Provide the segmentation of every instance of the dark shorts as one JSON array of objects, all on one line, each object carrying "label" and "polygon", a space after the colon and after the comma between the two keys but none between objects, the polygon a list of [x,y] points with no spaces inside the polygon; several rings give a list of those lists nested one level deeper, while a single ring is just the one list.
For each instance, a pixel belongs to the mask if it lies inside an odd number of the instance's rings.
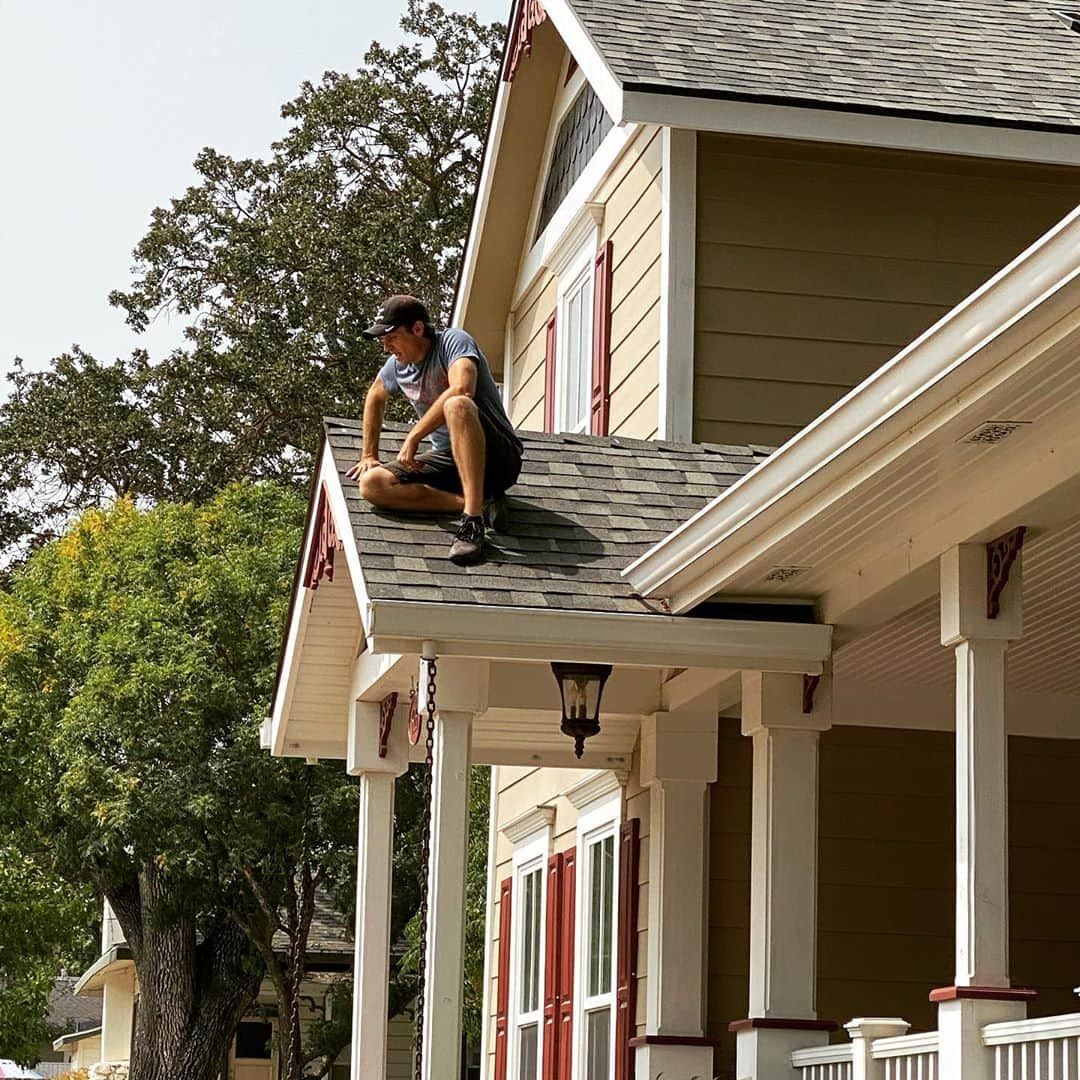
[{"label": "dark shorts", "polygon": [[[500,496],[517,481],[522,464],[521,452],[508,435],[498,428],[481,412],[479,416],[485,437],[485,458],[484,495],[488,498]],[[407,470],[395,460],[385,463],[384,467],[390,471],[400,483],[424,483],[436,489],[462,495],[463,490],[456,463],[450,452],[431,449],[417,454],[414,461],[421,467],[414,471]]]}]

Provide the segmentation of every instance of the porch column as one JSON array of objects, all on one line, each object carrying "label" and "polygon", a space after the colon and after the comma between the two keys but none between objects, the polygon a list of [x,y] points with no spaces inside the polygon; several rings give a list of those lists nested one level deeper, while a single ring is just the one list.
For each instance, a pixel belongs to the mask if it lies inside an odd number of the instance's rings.
[{"label": "porch column", "polygon": [[465,924],[466,864],[469,806],[469,776],[471,760],[472,713],[440,709],[435,722],[429,874],[428,879],[427,947],[423,1027],[423,1080],[449,1080],[460,1076]]},{"label": "porch column", "polygon": [[1022,631],[1020,557],[1013,564],[993,618],[988,615],[987,545],[967,544],[954,547],[941,557],[941,642],[956,653],[956,928],[954,985],[933,991],[930,999],[939,1003],[940,1074],[962,1080],[990,1080],[993,1074],[991,1053],[981,1045],[980,1030],[985,1023],[1023,1018],[1031,992],[1010,989],[1009,976],[1007,740],[1005,717],[1005,649]]},{"label": "porch column", "polygon": [[708,866],[708,785],[717,779],[718,721],[715,696],[710,694],[677,711],[655,713],[643,723],[641,743],[641,779],[650,791],[648,911],[649,915],[645,1035],[631,1040],[636,1049],[636,1074],[640,1077],[712,1077],[713,1046],[705,1036],[707,977]]},{"label": "porch column", "polygon": [[818,807],[819,734],[831,725],[823,691],[816,707],[805,713],[803,676],[763,672],[744,672],[742,684],[742,728],[753,741],[749,1017],[729,1025],[737,1034],[737,1080],[768,1080],[791,1074],[790,1054],[794,1049],[825,1043],[834,1023],[817,1021],[816,1002]]},{"label": "porch column", "polygon": [[349,732],[347,771],[360,776],[356,919],[355,934],[353,1017],[350,1075],[353,1080],[385,1080],[386,1076],[394,801],[395,780],[407,769],[408,755],[405,715],[393,722],[385,756],[379,756],[380,704],[356,701]]}]

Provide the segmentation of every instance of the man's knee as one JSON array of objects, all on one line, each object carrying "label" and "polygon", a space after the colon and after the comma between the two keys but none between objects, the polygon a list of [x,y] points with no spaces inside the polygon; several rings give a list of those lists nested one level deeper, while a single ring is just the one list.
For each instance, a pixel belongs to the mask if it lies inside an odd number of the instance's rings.
[{"label": "man's knee", "polygon": [[377,507],[382,505],[390,487],[399,482],[394,474],[384,467],[374,467],[361,474],[358,483],[361,496],[372,505]]},{"label": "man's knee", "polygon": [[444,405],[444,415],[448,424],[455,424],[472,419],[478,419],[478,410],[473,398],[460,394],[448,399]]}]

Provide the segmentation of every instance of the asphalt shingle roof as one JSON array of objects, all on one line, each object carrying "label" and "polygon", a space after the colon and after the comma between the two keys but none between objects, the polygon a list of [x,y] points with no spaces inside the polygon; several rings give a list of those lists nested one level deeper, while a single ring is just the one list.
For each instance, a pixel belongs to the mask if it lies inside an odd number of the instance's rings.
[{"label": "asphalt shingle roof", "polygon": [[[753,446],[690,445],[621,438],[518,432],[525,446],[524,466],[518,482],[508,493],[509,526],[505,533],[494,535],[484,562],[472,567],[457,567],[446,558],[456,528],[452,519],[397,515],[371,509],[345,474],[361,455],[361,431],[356,421],[327,419],[324,426],[345,493],[365,581],[370,598],[639,614],[653,610],[633,595],[620,570],[765,458],[770,448]],[[382,460],[393,460],[408,427],[387,424],[381,442]]]},{"label": "asphalt shingle roof", "polygon": [[613,72],[625,87],[726,97],[792,101],[851,109],[917,114],[1025,126],[1080,128],[1080,35],[1054,15],[1055,0],[851,0],[664,0],[569,0]]}]

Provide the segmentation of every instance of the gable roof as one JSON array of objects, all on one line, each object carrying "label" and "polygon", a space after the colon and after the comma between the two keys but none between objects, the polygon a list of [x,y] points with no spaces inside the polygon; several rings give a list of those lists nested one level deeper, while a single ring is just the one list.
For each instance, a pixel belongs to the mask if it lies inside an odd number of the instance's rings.
[{"label": "gable roof", "polygon": [[[769,448],[753,446],[689,445],[622,438],[518,432],[526,448],[522,475],[507,497],[510,523],[507,533],[494,535],[484,563],[460,568],[446,558],[455,528],[451,519],[401,515],[376,511],[360,497],[356,484],[344,475],[361,455],[361,429],[355,420],[327,419],[324,423],[327,441],[345,494],[367,592],[372,600],[409,600],[455,604],[635,614],[660,613],[636,597],[621,572],[627,565],[768,456]],[[395,457],[408,426],[388,423],[382,435],[381,451],[384,462]]]},{"label": "gable roof", "polygon": [[831,0],[665,0],[566,0],[621,89],[791,104],[1058,130],[1080,129],[1080,36],[1055,15],[1052,0],[848,0],[840,5]]}]

